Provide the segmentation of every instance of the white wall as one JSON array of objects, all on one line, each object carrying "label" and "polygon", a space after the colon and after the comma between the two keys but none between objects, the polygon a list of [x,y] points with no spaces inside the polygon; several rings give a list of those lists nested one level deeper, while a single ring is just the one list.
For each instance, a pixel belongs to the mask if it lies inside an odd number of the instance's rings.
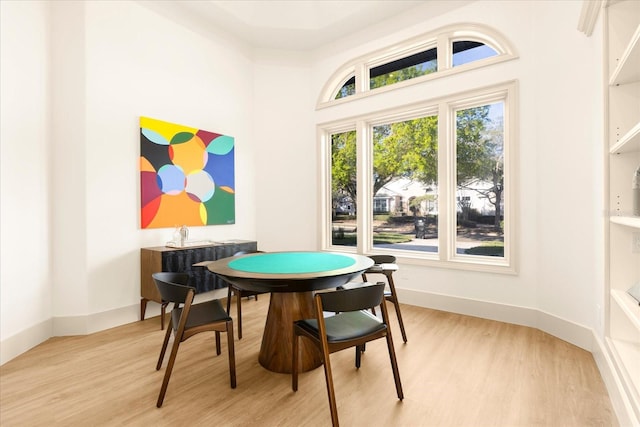
[{"label": "white wall", "polygon": [[[139,248],[163,245],[172,235],[173,229],[139,229],[139,116],[147,116],[234,136],[236,145],[236,224],[192,228],[190,236],[195,239],[256,238],[253,139],[253,67],[244,47],[225,39],[216,40],[172,21],[139,3],[102,1],[45,3],[2,1],[2,265],[2,363],[52,335],[84,334],[139,319],[140,283]],[[146,311],[149,317],[159,312],[152,302]],[[42,322],[50,329],[34,338]],[[47,91],[53,91],[53,109]],[[51,188],[46,186],[51,167]],[[51,74],[47,63],[52,54]]]},{"label": "white wall", "polygon": [[[520,124],[516,173],[518,177],[519,227],[517,231],[519,255],[519,274],[515,276],[450,270],[402,264],[396,283],[405,302],[536,326],[582,346],[589,347],[592,329],[602,332],[600,318],[603,305],[602,168],[602,112],[601,79],[602,41],[598,29],[590,39],[576,29],[582,2],[570,1],[543,2],[537,1],[483,1],[465,5],[433,18],[429,5],[411,11],[412,17],[421,22],[378,38],[365,38],[364,34],[355,35],[340,46],[333,46],[317,52],[313,68],[313,94],[317,97],[330,76],[346,62],[378,49],[450,24],[467,22],[485,24],[502,33],[511,41],[519,55],[519,59],[493,67],[474,71],[478,82],[497,83],[518,79]],[[462,91],[470,84],[461,78],[447,77],[392,94],[382,94],[374,100],[366,100],[367,108],[387,108],[395,103],[430,99],[441,93]],[[354,103],[321,110],[315,115],[318,123],[358,113]]]},{"label": "white wall", "polygon": [[[253,120],[253,78],[251,61],[235,48],[209,40],[154,13],[136,3],[103,1],[86,3],[86,148],[86,167],[87,265],[89,288],[89,313],[97,313],[130,305],[139,299],[139,247],[165,244],[174,230],[139,230],[139,115],[147,116],[217,132],[235,137],[237,187],[236,224],[231,226],[192,227],[190,238],[206,237],[214,239],[255,237],[254,213],[251,208],[255,196],[252,192],[253,170],[251,124]],[[71,262],[61,268],[73,268]]]},{"label": "white wall", "polygon": [[[245,46],[188,28],[190,21],[182,16],[181,25],[137,2],[51,2],[51,17],[46,3],[2,1],[2,176],[1,363],[53,334],[85,333],[136,320],[139,302],[139,248],[164,244],[172,230],[139,230],[139,115],[144,115],[231,135],[236,137],[237,216],[235,225],[193,228],[192,238],[256,238],[263,250],[310,249],[318,248],[318,153],[314,123],[332,118],[330,108],[316,114],[313,109],[325,81],[346,61],[395,42],[456,22],[483,22],[509,37],[521,57],[494,70],[477,70],[478,77],[490,82],[518,79],[520,88],[519,179],[519,275],[511,276],[402,265],[397,280],[404,302],[529,324],[554,332],[555,325],[544,322],[558,318],[577,329],[557,332],[558,336],[588,347],[575,331],[598,329],[598,312],[603,296],[601,153],[601,37],[597,30],[589,39],[575,29],[580,10],[580,1],[541,2],[537,1],[426,2],[423,7],[305,56],[282,52],[260,52],[252,59]],[[463,90],[463,80],[452,78],[433,85],[441,90]],[[428,86],[401,95],[426,99],[433,95]],[[48,74],[49,24],[55,30],[51,35],[53,60]],[[54,97],[50,112],[49,87]],[[442,8],[439,17],[430,7]]]},{"label": "white wall", "polygon": [[[8,346],[18,353],[51,336],[52,296],[50,281],[52,259],[50,255],[51,234],[49,208],[50,194],[49,184],[50,168],[48,157],[51,153],[49,73],[49,5],[44,2],[2,2],[0,4],[0,183],[0,289],[0,358],[4,361],[10,357]],[[27,328],[31,328],[31,336],[13,340],[10,344],[6,339]]]},{"label": "white wall", "polygon": [[255,107],[256,111],[254,136],[256,159],[256,200],[258,243],[261,250],[273,251],[292,250],[318,250],[318,200],[317,147],[313,117],[315,93],[310,90],[309,65],[305,60],[282,52],[257,53],[255,69]]}]

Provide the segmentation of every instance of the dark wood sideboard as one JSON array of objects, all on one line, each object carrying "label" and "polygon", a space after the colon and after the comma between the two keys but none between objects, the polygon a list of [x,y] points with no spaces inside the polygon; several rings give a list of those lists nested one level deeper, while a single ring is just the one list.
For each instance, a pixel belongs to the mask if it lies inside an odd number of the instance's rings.
[{"label": "dark wood sideboard", "polygon": [[151,275],[156,272],[184,272],[190,274],[189,285],[196,287],[196,293],[200,293],[227,287],[227,283],[205,267],[193,267],[194,264],[204,261],[212,261],[232,256],[239,251],[252,251],[257,250],[257,241],[235,240],[226,242],[217,242],[209,245],[178,248],[162,246],[156,247],[141,248],[141,314],[140,319],[144,320],[148,300],[163,304]]}]

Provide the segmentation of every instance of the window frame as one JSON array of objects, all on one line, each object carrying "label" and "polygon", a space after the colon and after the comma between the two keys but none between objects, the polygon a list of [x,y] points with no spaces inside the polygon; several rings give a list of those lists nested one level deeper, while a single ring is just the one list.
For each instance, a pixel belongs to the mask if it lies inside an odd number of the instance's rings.
[{"label": "window frame", "polygon": [[[407,264],[425,265],[467,270],[512,274],[517,274],[517,199],[516,153],[517,139],[517,81],[511,80],[506,82],[427,100],[411,105],[400,105],[384,111],[378,110],[317,125],[317,134],[320,145],[321,181],[323,187],[321,192],[320,241],[323,250],[339,251],[372,254],[381,253],[393,254]],[[373,146],[371,142],[371,128],[376,125],[434,114],[438,116],[438,253],[386,249],[382,251],[373,247],[373,194],[369,194],[373,184]],[[456,175],[455,164],[456,130],[456,110],[500,101],[504,102],[504,181],[505,185],[504,200],[504,257],[494,257],[456,254]],[[331,166],[331,134],[347,131],[356,130],[357,160],[357,247],[332,245]]]},{"label": "window frame", "polygon": [[[517,54],[507,39],[494,29],[480,24],[455,24],[446,26],[360,57],[343,65],[330,77],[320,93],[316,108],[320,109],[389,91],[460,73],[468,72],[470,70],[492,65],[518,58]],[[369,74],[371,68],[406,57],[433,47],[437,47],[437,71],[411,79],[373,89],[369,88]],[[476,41],[487,45],[496,51],[497,55],[453,67],[453,42],[463,40]],[[335,99],[345,82],[355,76],[355,91],[353,95]]]}]

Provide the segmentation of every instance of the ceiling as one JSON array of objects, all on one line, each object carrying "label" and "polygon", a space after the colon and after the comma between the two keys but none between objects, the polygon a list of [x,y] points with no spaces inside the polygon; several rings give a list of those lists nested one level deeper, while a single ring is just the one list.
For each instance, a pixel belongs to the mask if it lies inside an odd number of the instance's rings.
[{"label": "ceiling", "polygon": [[311,50],[357,32],[369,26],[380,23],[391,17],[405,13],[413,8],[426,3],[444,3],[441,0],[276,0],[175,0],[170,2],[165,0],[163,4],[171,3],[174,11],[178,10],[215,29],[219,29],[256,48],[296,50]]}]

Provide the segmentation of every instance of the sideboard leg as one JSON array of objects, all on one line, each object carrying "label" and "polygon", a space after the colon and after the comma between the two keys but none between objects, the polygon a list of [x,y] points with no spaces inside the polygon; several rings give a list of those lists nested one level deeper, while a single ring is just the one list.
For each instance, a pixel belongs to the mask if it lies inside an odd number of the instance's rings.
[{"label": "sideboard leg", "polygon": [[144,298],[141,298],[141,314],[140,319],[142,322],[145,318],[146,307],[147,305],[148,299]]}]

